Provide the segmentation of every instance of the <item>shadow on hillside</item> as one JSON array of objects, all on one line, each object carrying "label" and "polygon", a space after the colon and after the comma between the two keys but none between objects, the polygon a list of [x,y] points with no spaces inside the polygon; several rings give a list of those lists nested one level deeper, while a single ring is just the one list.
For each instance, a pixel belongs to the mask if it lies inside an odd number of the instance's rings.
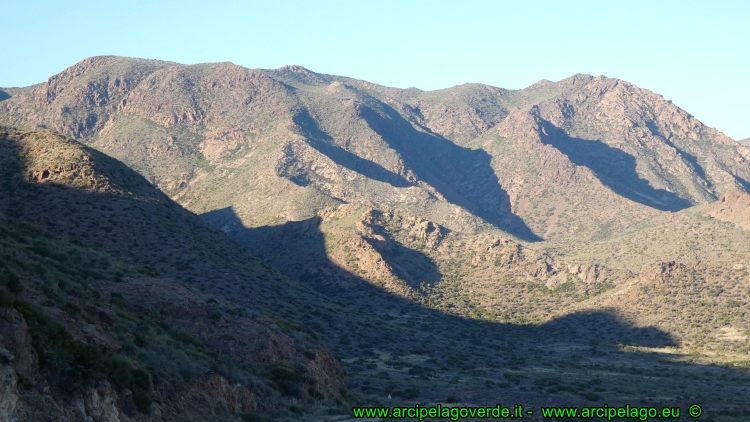
[{"label": "shadow on hillside", "polygon": [[542,240],[526,224],[520,217],[512,213],[509,195],[501,186],[491,166],[491,156],[484,151],[464,148],[436,134],[418,131],[396,111],[387,105],[381,104],[381,110],[377,111],[367,106],[363,105],[358,108],[358,113],[368,124],[372,130],[379,134],[388,145],[399,153],[405,163],[419,178],[432,186],[449,202],[463,207],[493,225],[526,241],[532,242]]},{"label": "shadow on hillside", "polygon": [[[90,155],[93,170],[78,170],[79,164],[73,161],[61,165],[59,161],[51,160],[48,169],[33,174],[22,156],[19,144],[15,141],[9,141],[0,130],[0,213],[31,223],[78,244],[98,250],[136,266],[150,265],[163,275],[175,274],[175,267],[182,267],[185,272],[202,271],[208,268],[213,268],[210,272],[227,278],[236,276],[226,266],[218,263],[239,259],[244,255],[234,242],[227,242],[224,234],[172,201],[140,175],[119,161],[100,152],[81,145],[81,149]],[[51,155],[56,147],[64,148],[63,144],[56,145],[51,140],[46,153]],[[100,187],[108,184],[112,191],[93,190],[94,185]],[[198,240],[188,233],[202,233],[202,239]],[[73,157],[77,155],[61,149]]]},{"label": "shadow on hillside", "polygon": [[[204,217],[265,258],[274,268],[339,301],[336,308],[323,296],[300,304],[294,297],[295,291],[307,290],[297,284],[285,285],[281,277],[254,278],[237,274],[231,263],[254,258],[231,245],[224,247],[225,235],[211,229],[162,195],[154,194],[151,201],[142,200],[152,187],[124,165],[99,153],[92,153],[96,162],[104,166],[114,182],[132,177],[128,185],[137,195],[99,193],[45,182],[25,182],[23,176],[28,173],[16,159],[15,166],[9,166],[7,157],[19,153],[3,140],[0,158],[0,208],[5,211],[14,206],[22,218],[60,235],[112,254],[115,258],[139,264],[152,264],[163,274],[194,286],[205,285],[204,294],[237,301],[244,306],[258,306],[300,321],[319,333],[324,343],[343,358],[364,359],[385,351],[392,362],[400,355],[420,354],[426,358],[420,366],[462,377],[462,382],[438,385],[428,376],[429,391],[424,387],[422,399],[442,400],[450,394],[465,394],[482,389],[486,381],[500,379],[508,370],[534,377],[543,372],[544,377],[591,379],[606,371],[590,364],[580,351],[611,341],[651,346],[665,346],[676,344],[669,334],[655,329],[633,327],[610,313],[602,311],[569,315],[539,326],[507,324],[475,320],[449,314],[423,306],[418,296],[407,298],[391,293],[331,263],[326,248],[327,239],[320,229],[320,219],[314,218],[282,225],[252,229],[245,228],[231,209],[224,209]],[[612,372],[630,364],[626,369],[647,367],[650,371],[639,370],[643,377],[638,390],[657,391],[659,396],[683,394],[676,383],[660,384],[661,380],[675,371],[651,367],[644,352],[618,354],[619,366],[605,369]],[[393,377],[379,384],[377,393],[382,395],[388,383],[408,385],[421,381],[405,369],[392,371]],[[684,363],[674,363],[672,369],[693,368],[730,375],[747,384],[748,376],[743,372]],[[552,344],[562,358],[559,365],[538,369],[537,353],[541,350],[547,357]],[[531,396],[561,398],[550,393],[509,388],[497,394],[513,393],[527,399]],[[189,276],[174,267],[191,256],[196,272]],[[358,378],[384,380],[373,373],[366,373]],[[341,310],[340,314],[319,313],[322,308]],[[531,377],[523,386],[533,388],[534,381]],[[236,318],[226,313],[222,318],[235,322]],[[711,384],[712,390],[721,392],[724,387]],[[181,234],[171,230],[173,224],[181,229]],[[699,387],[704,378],[691,381]],[[242,276],[242,283],[228,282]],[[567,400],[584,401],[579,395]],[[165,203],[176,212],[164,210]],[[618,380],[623,371],[611,376]]]},{"label": "shadow on hillside", "polygon": [[[363,175],[371,179],[390,184],[395,187],[407,187],[414,185],[401,176],[386,169],[379,164],[369,160],[364,159],[332,143],[333,138],[329,135],[320,129],[316,121],[311,117],[306,109],[303,109],[293,117],[294,122],[301,128],[309,144],[319,152],[332,160],[338,165]],[[295,180],[291,180],[298,184]]]},{"label": "shadow on hillside", "polygon": [[[540,325],[525,325],[472,319],[450,314],[424,306],[424,296],[405,297],[386,290],[332,263],[328,258],[325,235],[321,231],[319,218],[251,229],[243,226],[230,207],[202,215],[206,220],[218,225],[251,251],[265,259],[275,269],[333,299],[347,310],[338,317],[310,327],[322,333],[325,343],[342,359],[351,362],[349,378],[350,385],[364,394],[388,395],[394,389],[423,387],[421,400],[441,400],[453,394],[482,405],[502,394],[505,399],[551,401],[573,405],[591,402],[581,382],[608,383],[636,395],[631,402],[687,405],[688,395],[702,394],[715,377],[734,378],[739,386],[750,379],[741,371],[684,362],[634,349],[622,350],[618,344],[660,348],[679,345],[670,334],[652,327],[635,327],[608,310],[575,312]],[[488,381],[515,380],[513,373],[528,379],[528,383],[493,392]],[[534,388],[551,379],[574,386],[567,396],[556,395],[555,389]],[[392,368],[389,376],[382,366],[369,372],[363,365],[379,357]],[[594,401],[618,401],[623,393],[598,392]],[[737,393],[735,386],[715,386],[723,398]],[[416,366],[399,356],[420,355],[428,360]],[[424,377],[431,372],[440,373],[443,378]],[[452,377],[461,379],[459,383],[440,381]],[[712,406],[725,409],[730,400]],[[647,397],[660,396],[656,401]]]},{"label": "shadow on hillside", "polygon": [[3,101],[8,99],[11,98],[11,95],[10,95],[6,92],[2,90],[0,90],[0,101]]},{"label": "shadow on hillside", "polygon": [[[703,168],[698,161],[697,157],[683,150],[675,145],[664,136],[656,125],[652,122],[647,122],[646,125],[653,135],[661,137],[663,142],[675,149],[678,153],[690,166],[695,173],[710,187],[711,183],[707,177]],[[750,182],[735,174],[732,175],[735,181],[743,187],[745,191],[750,192]],[[714,199],[718,199],[715,196]]]},{"label": "shadow on hillside", "polygon": [[[675,212],[689,207],[693,205],[690,201],[666,190],[653,188],[646,179],[642,179],[636,172],[636,158],[617,148],[612,147],[599,140],[588,140],[571,137],[564,131],[549,122],[542,120],[546,135],[542,137],[542,143],[551,145],[567,156],[574,164],[586,167],[593,171],[600,181],[616,193],[633,201],[664,211],[671,211]],[[696,161],[692,163],[702,172]]]},{"label": "shadow on hillside", "polygon": [[[376,313],[391,319],[395,315],[408,315],[419,322],[419,328],[436,335],[442,330],[448,330],[458,339],[471,340],[475,329],[496,331],[498,335],[514,334],[526,338],[546,341],[571,339],[584,344],[600,341],[612,341],[651,347],[677,346],[669,334],[651,327],[643,328],[633,327],[623,322],[610,312],[584,312],[567,315],[538,326],[504,324],[468,319],[427,308],[415,301],[393,294],[334,264],[329,260],[325,244],[325,236],[320,230],[321,218],[315,217],[300,221],[292,221],[276,226],[266,226],[255,228],[246,228],[230,206],[200,215],[208,222],[220,228],[253,253],[265,260],[279,271],[312,287],[325,294],[369,313]],[[432,283],[438,282],[442,276],[431,258],[419,251],[410,249],[399,243],[381,256],[392,266],[405,268],[414,279],[414,274],[428,275]],[[406,262],[418,263],[412,267],[407,267]],[[418,268],[420,264],[428,263],[422,269]],[[398,260],[402,256],[409,260]]]},{"label": "shadow on hillside", "polygon": [[423,282],[429,285],[434,285],[440,281],[443,276],[434,261],[428,256],[420,252],[407,247],[393,237],[386,230],[375,232],[384,237],[386,241],[382,243],[371,238],[366,239],[381,255],[385,260],[393,269],[397,276],[413,288],[419,288]]}]

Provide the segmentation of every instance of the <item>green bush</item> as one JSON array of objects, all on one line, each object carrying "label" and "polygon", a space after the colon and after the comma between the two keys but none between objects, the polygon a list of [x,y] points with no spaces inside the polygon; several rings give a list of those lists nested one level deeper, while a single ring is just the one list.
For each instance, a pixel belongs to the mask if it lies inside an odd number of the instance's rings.
[{"label": "green bush", "polygon": [[147,342],[145,337],[137,333],[133,333],[133,342],[137,347],[142,348],[146,346]]},{"label": "green bush", "polygon": [[60,308],[64,311],[73,317],[80,315],[81,315],[82,311],[80,307],[70,302],[67,302]]},{"label": "green bush", "polygon": [[290,363],[285,361],[275,361],[271,366],[270,372],[274,380],[279,381],[277,380],[292,381],[301,382],[304,378],[302,373]]},{"label": "green bush", "polygon": [[420,391],[418,388],[414,387],[413,388],[409,388],[405,389],[402,395],[402,398],[406,400],[411,400],[416,399],[420,397]]},{"label": "green bush", "polygon": [[315,399],[320,400],[324,398],[324,395],[316,389],[314,387],[310,386],[308,389],[308,392],[309,396]]},{"label": "green bush", "polygon": [[4,288],[0,287],[0,306],[4,307],[8,307],[13,306],[13,304],[15,300],[15,295],[9,292]]},{"label": "green bush", "polygon": [[21,284],[20,279],[17,275],[8,269],[2,269],[0,272],[0,285],[6,288],[9,292],[17,294],[21,292],[22,288]]},{"label": "green bush", "polygon": [[95,347],[76,340],[65,328],[31,305],[21,300],[16,299],[13,304],[18,311],[23,314],[28,324],[33,346],[39,357],[40,367],[49,372],[59,388],[64,391],[72,391],[74,387],[88,387],[98,380],[107,379],[120,391],[128,389],[133,393],[133,399],[136,407],[141,413],[148,414],[153,400],[150,375],[145,371],[135,368],[129,360],[122,356],[106,356]]},{"label": "green bush", "polygon": [[290,396],[300,396],[302,392],[302,385],[305,379],[305,378],[301,371],[289,362],[283,361],[276,361],[271,365],[270,372],[270,377],[273,382],[281,393]]},{"label": "green bush", "polygon": [[154,266],[150,265],[145,265],[143,266],[138,268],[137,271],[138,273],[146,275],[152,277],[156,278],[160,277],[160,275],[158,271]]},{"label": "green bush", "polygon": [[256,412],[252,412],[248,413],[240,414],[240,418],[245,422],[264,422],[268,421],[263,416]]},{"label": "green bush", "polygon": [[602,398],[599,395],[593,392],[589,392],[584,394],[583,393],[583,397],[587,400],[592,401],[598,401]]},{"label": "green bush", "polygon": [[172,338],[185,344],[192,345],[199,349],[204,349],[204,345],[200,340],[191,334],[183,331],[177,331],[171,334]]},{"label": "green bush", "polygon": [[303,352],[303,354],[307,359],[314,360],[316,356],[315,352],[312,350],[307,350]]},{"label": "green bush", "polygon": [[304,408],[298,405],[294,404],[293,404],[289,406],[289,410],[293,413],[300,415],[302,415],[304,412]]},{"label": "green bush", "polygon": [[110,302],[114,305],[120,307],[124,307],[126,303],[124,298],[121,293],[112,292],[110,296]]},{"label": "green bush", "polygon": [[614,284],[606,282],[600,282],[602,283],[597,283],[595,286],[594,293],[596,294],[600,294],[616,287]]}]

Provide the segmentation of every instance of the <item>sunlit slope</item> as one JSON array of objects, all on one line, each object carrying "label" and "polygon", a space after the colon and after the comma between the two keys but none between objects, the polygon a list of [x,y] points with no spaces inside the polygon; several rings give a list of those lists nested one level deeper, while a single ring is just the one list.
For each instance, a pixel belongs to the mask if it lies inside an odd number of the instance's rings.
[{"label": "sunlit slope", "polygon": [[492,226],[528,242],[564,236],[605,237],[665,211],[676,211],[693,205],[711,202],[730,189],[746,189],[750,174],[742,147],[716,130],[707,127],[659,95],[617,79],[579,75],[557,82],[542,81],[525,89],[512,91],[474,83],[436,91],[389,88],[350,78],[318,74],[294,65],[274,70],[250,70],[229,63],[190,65],[116,57],[95,57],[83,61],[51,78],[48,82],[11,93],[0,105],[0,121],[25,127],[48,127],[79,138],[85,143],[128,164],[184,206],[199,214],[231,206],[246,226],[256,227],[277,222],[307,219],[328,206],[356,202],[386,209],[398,208],[461,231]]}]

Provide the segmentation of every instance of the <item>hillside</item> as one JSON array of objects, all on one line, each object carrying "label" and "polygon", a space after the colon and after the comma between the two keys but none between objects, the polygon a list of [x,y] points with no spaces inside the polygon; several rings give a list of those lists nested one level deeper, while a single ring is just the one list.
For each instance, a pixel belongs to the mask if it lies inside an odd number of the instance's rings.
[{"label": "hillside", "polygon": [[[4,393],[3,415],[33,421],[107,417],[111,420],[171,420],[186,412],[205,419],[232,420],[232,415],[283,410],[290,403],[308,404],[340,400],[346,384],[338,361],[320,344],[318,334],[300,324],[302,304],[317,301],[320,312],[337,312],[318,295],[285,279],[194,215],[176,205],[137,174],[115,160],[50,131],[26,132],[4,129],[0,133],[2,184],[0,227],[2,234],[3,313],[5,320],[2,345],[13,357],[16,387]],[[294,375],[288,381],[283,373]]]},{"label": "hillside", "polygon": [[[731,381],[706,396],[718,410],[733,403],[746,379],[736,369],[717,367],[704,372],[710,355],[694,354],[688,359],[670,351],[684,341],[618,311],[575,305],[588,298],[602,298],[614,291],[616,271],[569,267],[550,255],[529,250],[509,239],[457,234],[420,218],[348,206],[327,209],[316,219],[243,233],[263,245],[268,261],[338,300],[334,302],[291,281],[244,252],[226,236],[175,205],[143,179],[114,160],[50,131],[25,132],[5,129],[2,141],[2,262],[3,348],[10,363],[1,367],[13,381],[4,391],[3,408],[23,421],[108,417],[117,420],[235,420],[271,415],[272,420],[320,420],[320,412],[346,413],[347,407],[324,406],[335,399],[369,405],[383,402],[386,393],[398,400],[443,401],[451,397],[470,403],[484,403],[498,395],[528,404],[592,402],[608,396],[619,402],[681,403],[703,393],[700,382],[686,392],[682,387],[690,381],[725,377]],[[642,371],[663,372],[658,390],[640,385]],[[333,350],[347,369],[348,392],[338,362],[325,348]],[[486,299],[524,297],[513,307]],[[502,290],[491,280],[502,273]],[[737,340],[720,340],[733,351]],[[744,361],[726,360],[731,368]],[[357,238],[351,238],[351,226],[357,227]],[[648,347],[661,348],[655,357]]]},{"label": "hillside", "polygon": [[275,70],[250,70],[229,63],[190,65],[116,57],[96,57],[82,61],[42,84],[24,89],[0,103],[0,122],[21,127],[48,127],[64,133],[126,163],[188,209],[200,214],[231,206],[246,226],[254,227],[310,218],[326,207],[349,202],[370,203],[381,209],[399,208],[459,231],[491,226],[527,241],[571,236],[598,237],[616,233],[647,217],[713,201],[729,189],[746,189],[750,174],[745,158],[731,139],[708,127],[657,94],[616,79],[579,75],[557,82],[542,81],[523,90],[511,91],[473,83],[433,92],[388,88],[348,78],[318,74],[294,65]]},{"label": "hillside", "polygon": [[[591,264],[578,256],[559,257],[524,247],[508,238],[459,234],[417,217],[346,205],[325,210],[312,219],[253,229],[243,228],[229,209],[207,216],[278,269],[364,314],[362,331],[337,329],[345,334],[332,349],[344,359],[349,387],[372,405],[384,403],[384,395],[391,393],[404,405],[419,397],[419,403],[444,403],[452,397],[469,404],[486,404],[499,399],[539,406],[548,403],[584,404],[609,403],[654,403],[659,406],[684,405],[700,397],[712,403],[712,412],[746,408],[746,400],[730,398],[747,386],[748,327],[743,314],[749,297],[741,281],[745,274],[735,269],[660,261],[669,251],[643,261],[650,264],[636,273],[624,266]],[[697,239],[717,228],[706,226]],[[745,242],[746,235],[729,239]],[[401,327],[392,332],[385,324]]]},{"label": "hillside", "polygon": [[[535,406],[556,403],[684,405],[700,402],[714,420],[742,420],[750,411],[744,392],[748,384],[750,326],[747,322],[750,233],[747,229],[750,148],[707,126],[659,95],[618,79],[578,75],[556,82],[542,81],[519,91],[472,83],[436,91],[390,88],[339,76],[319,74],[295,65],[273,70],[246,69],[230,63],[188,65],[118,57],[96,57],[84,60],[37,86],[1,90],[0,122],[38,132],[6,131],[20,147],[3,156],[20,158],[1,202],[7,219],[33,224],[56,239],[104,256],[124,267],[101,291],[137,318],[154,318],[197,339],[206,350],[191,349],[195,372],[210,368],[222,378],[252,389],[257,405],[238,405],[224,394],[227,421],[250,409],[274,420],[322,420],[358,404],[410,403],[461,402],[480,406],[501,399]],[[152,298],[172,292],[200,304],[201,312],[190,320],[164,316]],[[168,379],[156,395],[186,380],[167,370],[148,379]],[[138,369],[145,358],[121,352]],[[282,376],[302,382],[288,390]],[[243,341],[268,347],[251,350]],[[312,376],[293,372],[304,367]]]}]

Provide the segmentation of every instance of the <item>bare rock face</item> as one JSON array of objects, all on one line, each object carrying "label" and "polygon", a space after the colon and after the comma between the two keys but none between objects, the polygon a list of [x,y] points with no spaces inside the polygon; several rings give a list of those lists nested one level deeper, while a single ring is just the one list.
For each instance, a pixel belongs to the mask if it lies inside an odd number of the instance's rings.
[{"label": "bare rock face", "polygon": [[668,262],[662,262],[647,270],[642,273],[640,278],[646,282],[656,285],[668,283],[673,279],[686,271],[687,266],[681,263],[673,261]]},{"label": "bare rock face", "polygon": [[97,388],[89,388],[82,396],[74,398],[69,407],[69,412],[72,420],[82,420],[94,422],[124,422],[130,420],[126,416],[121,414],[117,406],[117,394],[112,388],[110,384],[105,382]]},{"label": "bare rock face", "polygon": [[604,268],[597,264],[593,264],[585,266],[581,265],[569,265],[568,268],[569,273],[576,276],[585,283],[590,284],[598,282],[605,278],[608,274],[608,270]]},{"label": "bare rock face", "polygon": [[345,373],[337,359],[327,349],[317,349],[313,351],[314,357],[307,365],[307,372],[320,381],[317,383],[317,387],[324,396],[329,397],[338,397],[343,389],[345,389],[347,385]]},{"label": "bare rock face", "polygon": [[34,373],[38,366],[38,357],[32,346],[31,337],[28,330],[28,326],[23,316],[17,310],[10,308],[0,308],[0,345],[12,355],[12,366],[20,381],[24,384],[30,386],[34,384]]},{"label": "bare rock face", "polygon": [[[51,395],[48,388],[30,389],[24,390],[20,395],[13,419],[4,418],[5,414],[0,409],[0,420],[6,421],[29,422],[130,422],[134,421],[118,408],[118,395],[109,382],[102,382],[70,397],[62,398]],[[161,415],[158,406],[154,406],[152,414],[145,419],[141,415],[138,420],[161,420]]]},{"label": "bare rock face", "polygon": [[707,211],[708,214],[719,220],[731,222],[747,230],[750,230],[750,195],[744,192],[737,190],[733,190],[723,195],[721,199],[710,206]]},{"label": "bare rock face", "polygon": [[246,413],[269,409],[273,403],[264,402],[247,386],[239,384],[233,384],[223,377],[217,374],[210,374],[199,378],[170,393],[165,394],[166,399],[175,403],[186,409],[212,408],[217,402],[224,403],[227,409],[234,413]]},{"label": "bare rock face", "polygon": [[17,410],[19,399],[17,388],[18,379],[15,371],[11,364],[14,357],[7,349],[0,348],[0,420],[8,421],[17,416]]}]

